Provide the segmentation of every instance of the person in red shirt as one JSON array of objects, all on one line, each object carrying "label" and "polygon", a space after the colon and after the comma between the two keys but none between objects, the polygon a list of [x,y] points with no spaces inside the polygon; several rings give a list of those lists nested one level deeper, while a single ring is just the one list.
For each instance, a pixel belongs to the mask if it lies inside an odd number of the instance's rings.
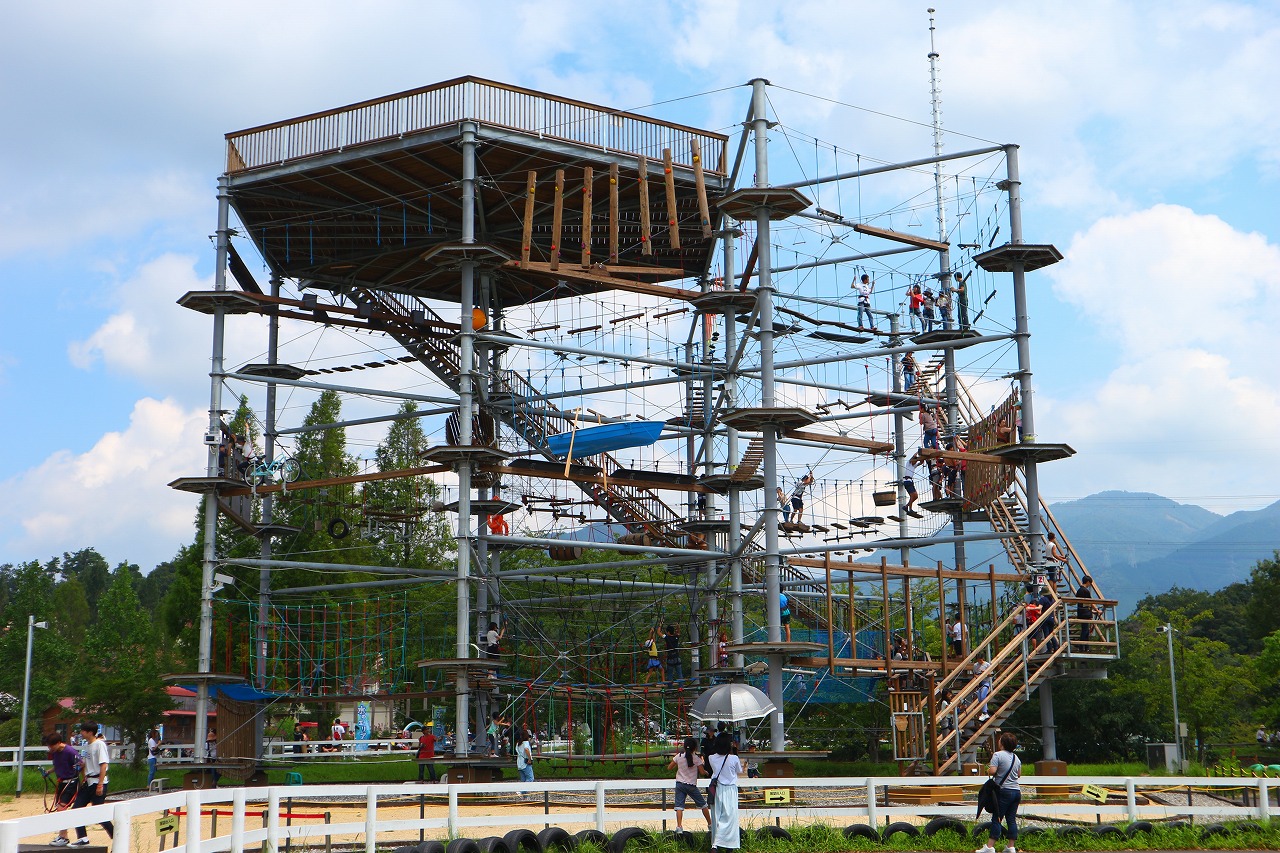
[{"label": "person in red shirt", "polygon": [[436,737],[430,728],[423,728],[422,733],[418,740],[417,760],[418,764],[418,782],[424,781],[424,772],[430,776],[430,782],[438,782],[438,776],[433,762]]}]

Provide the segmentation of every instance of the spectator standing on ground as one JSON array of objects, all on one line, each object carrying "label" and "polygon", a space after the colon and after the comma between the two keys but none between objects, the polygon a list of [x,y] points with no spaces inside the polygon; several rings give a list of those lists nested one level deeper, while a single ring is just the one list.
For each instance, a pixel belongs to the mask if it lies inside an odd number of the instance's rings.
[{"label": "spectator standing on ground", "polygon": [[[525,782],[534,782],[533,757],[531,741],[531,737],[527,728],[521,727],[518,734],[519,741],[516,747],[516,763],[520,781]],[[527,792],[521,791],[522,795]]]},{"label": "spectator standing on ground", "polygon": [[[83,777],[72,808],[83,808],[90,805],[100,805],[105,802],[109,781],[108,777],[110,758],[106,741],[98,734],[98,723],[87,721],[80,724],[79,729],[87,744],[83,760]],[[70,846],[87,846],[89,842],[85,826],[79,826],[75,829],[77,838]],[[100,824],[110,838],[114,838],[114,828],[111,821],[105,821]]]},{"label": "spectator standing on ground", "polygon": [[668,769],[676,769],[675,782],[674,807],[676,818],[676,833],[683,833],[683,815],[686,799],[691,799],[696,807],[700,809],[709,826],[711,822],[711,816],[705,800],[697,785],[699,772],[707,773],[701,756],[695,751],[696,743],[694,737],[684,737],[683,752],[677,753],[669,760]]},{"label": "spectator standing on ground", "polygon": [[430,727],[424,727],[418,740],[418,747],[416,756],[418,763],[418,782],[424,781],[424,773],[430,775],[430,782],[438,782],[438,775],[434,765],[436,737]]},{"label": "spectator standing on ground", "polygon": [[[52,732],[43,739],[47,746],[55,780],[55,810],[60,811],[73,807],[78,793],[78,779],[81,769],[81,757],[77,750],[66,743],[62,736]],[[68,830],[63,829],[49,842],[50,846],[65,846],[69,844]],[[1265,732],[1262,732],[1262,742],[1265,743]]]},{"label": "spectator standing on ground", "polygon": [[159,749],[159,734],[154,728],[148,731],[146,742],[148,774],[147,777],[147,787],[149,788],[156,775]]},{"label": "spectator standing on ground", "polygon": [[[1003,833],[1007,835],[1008,841],[1003,853],[1016,853],[1015,845],[1018,835],[1016,816],[1021,797],[1019,781],[1020,777],[1021,762],[1014,752],[1018,743],[1016,735],[1011,732],[1002,732],[999,739],[1001,749],[993,755],[988,772],[998,783],[998,811],[994,813],[988,842],[974,853],[995,853],[995,845]],[[1002,820],[1005,826],[1002,833]]]},{"label": "spectator standing on ground", "polygon": [[738,814],[738,778],[743,775],[742,764],[733,749],[732,737],[725,733],[717,736],[715,743],[715,754],[710,757],[710,774],[716,788],[712,804],[713,817],[711,842],[713,849],[725,850],[738,849],[740,845],[740,830]]}]

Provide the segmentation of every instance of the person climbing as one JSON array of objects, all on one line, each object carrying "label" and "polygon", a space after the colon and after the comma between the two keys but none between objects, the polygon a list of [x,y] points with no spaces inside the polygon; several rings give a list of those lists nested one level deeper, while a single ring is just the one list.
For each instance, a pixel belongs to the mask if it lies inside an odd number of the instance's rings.
[{"label": "person climbing", "polygon": [[776,498],[778,506],[783,510],[782,520],[786,522],[789,512],[789,503],[781,486],[777,486],[776,489]]},{"label": "person climbing", "polygon": [[679,631],[678,626],[674,624],[669,624],[664,638],[666,673],[671,681],[682,680],[684,676],[679,649]]},{"label": "person climbing", "polygon": [[651,627],[648,638],[644,644],[644,650],[647,654],[648,660],[645,677],[645,683],[649,683],[656,670],[659,682],[665,681],[665,671],[659,651],[656,633],[656,627]]},{"label": "person climbing", "polygon": [[986,655],[982,655],[973,668],[974,677],[980,679],[976,701],[982,704],[981,713],[978,718],[979,722],[989,719],[988,699],[992,685],[991,677],[987,674],[990,668]]},{"label": "person climbing", "polygon": [[1050,584],[1056,586],[1057,576],[1059,568],[1066,570],[1069,566],[1069,558],[1067,554],[1061,547],[1056,538],[1056,533],[1051,531],[1047,535],[1047,541],[1048,549],[1047,556],[1051,563],[1048,569]]},{"label": "person climbing", "polygon": [[921,309],[924,301],[921,286],[917,284],[911,287],[908,294],[909,321],[911,329],[913,333],[917,331],[917,321],[921,319]]},{"label": "person climbing", "polygon": [[950,331],[953,325],[952,310],[952,298],[949,287],[946,287],[944,281],[944,287],[937,297],[935,301],[943,331]]},{"label": "person climbing", "polygon": [[802,523],[802,519],[804,507],[804,496],[805,492],[814,481],[813,473],[806,473],[797,483],[792,492],[790,501],[791,505],[791,514],[789,520],[791,524],[798,524]]},{"label": "person climbing", "polygon": [[490,658],[497,658],[500,654],[500,644],[502,639],[505,635],[505,623],[500,631],[497,624],[491,621],[485,635],[485,646],[486,656]]},{"label": "person climbing", "polygon": [[915,482],[917,466],[920,461],[920,457],[917,453],[906,460],[904,468],[904,473],[901,484],[908,497],[907,503],[900,506],[905,513],[916,518],[923,518],[923,515],[913,508],[918,498],[918,494]]},{"label": "person climbing", "polygon": [[957,310],[957,323],[960,330],[968,330],[970,325],[968,312],[969,306],[967,287],[967,277],[962,277],[961,273],[957,272],[954,275],[954,297]]},{"label": "person climbing", "polygon": [[784,593],[780,593],[779,597],[780,617],[781,628],[786,642],[791,642],[791,630],[790,626],[791,618],[791,613],[788,596]]},{"label": "person climbing", "polygon": [[939,443],[938,439],[939,429],[938,420],[932,409],[921,403],[919,407],[919,419],[922,430],[922,447],[926,448],[939,449]]},{"label": "person climbing", "polygon": [[915,384],[916,376],[918,372],[917,365],[911,353],[910,352],[902,354],[901,365],[903,373],[903,392],[910,391]]},{"label": "person climbing", "polygon": [[717,667],[726,669],[729,665],[729,655],[727,650],[728,642],[728,635],[726,631],[722,629],[718,633],[717,652]]},{"label": "person climbing", "polygon": [[932,332],[935,322],[935,298],[931,289],[925,288],[923,292],[922,315],[923,330],[926,332]]},{"label": "person climbing", "polygon": [[[871,296],[874,290],[874,284],[868,274],[863,274],[858,282],[852,285],[857,292],[857,326],[859,330],[866,329],[874,331],[875,327],[871,312]],[[862,319],[865,312],[866,322],[864,327]]]}]

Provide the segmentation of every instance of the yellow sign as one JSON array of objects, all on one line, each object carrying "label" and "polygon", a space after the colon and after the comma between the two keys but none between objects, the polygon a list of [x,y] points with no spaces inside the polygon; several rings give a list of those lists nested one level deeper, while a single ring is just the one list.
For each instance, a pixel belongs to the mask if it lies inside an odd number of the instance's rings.
[{"label": "yellow sign", "polygon": [[781,788],[779,789],[764,789],[764,803],[767,805],[782,805],[790,802],[791,798],[791,792],[789,788]]},{"label": "yellow sign", "polygon": [[177,832],[179,825],[179,818],[175,815],[166,815],[155,820],[155,828],[157,835],[163,835],[168,833]]},{"label": "yellow sign", "polygon": [[1107,790],[1098,786],[1086,784],[1081,787],[1081,794],[1086,798],[1094,801],[1100,804],[1105,804],[1109,794]]}]

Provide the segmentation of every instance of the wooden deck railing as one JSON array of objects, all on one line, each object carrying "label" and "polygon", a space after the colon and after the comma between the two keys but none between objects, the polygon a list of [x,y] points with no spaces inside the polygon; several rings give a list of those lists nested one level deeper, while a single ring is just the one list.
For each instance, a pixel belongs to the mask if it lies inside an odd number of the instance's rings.
[{"label": "wooden deck railing", "polygon": [[227,171],[231,174],[402,137],[469,119],[486,124],[609,151],[660,158],[664,148],[670,148],[676,165],[693,168],[690,140],[699,140],[705,170],[724,175],[726,136],[519,87],[468,76],[389,96],[227,134]]}]

